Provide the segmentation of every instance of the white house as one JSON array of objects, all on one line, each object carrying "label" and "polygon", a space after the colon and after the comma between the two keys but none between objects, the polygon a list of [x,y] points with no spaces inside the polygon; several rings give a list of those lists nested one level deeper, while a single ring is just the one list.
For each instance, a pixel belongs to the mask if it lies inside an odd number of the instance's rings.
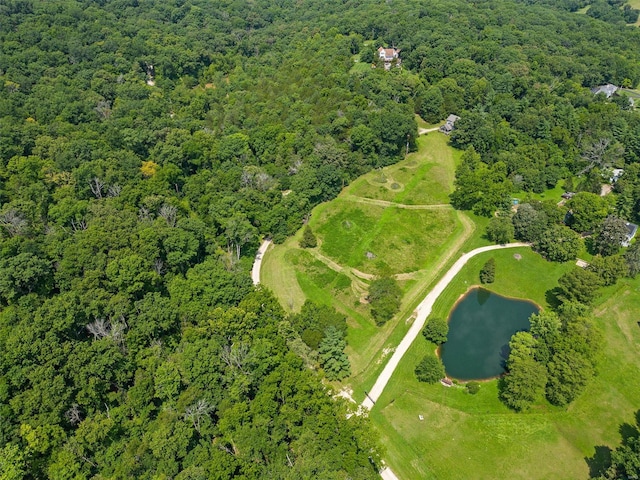
[{"label": "white house", "polygon": [[378,52],[380,60],[384,61],[385,70],[389,70],[391,68],[391,64],[395,61],[396,66],[400,68],[401,60],[399,54],[400,50],[395,48],[387,48],[379,47]]}]

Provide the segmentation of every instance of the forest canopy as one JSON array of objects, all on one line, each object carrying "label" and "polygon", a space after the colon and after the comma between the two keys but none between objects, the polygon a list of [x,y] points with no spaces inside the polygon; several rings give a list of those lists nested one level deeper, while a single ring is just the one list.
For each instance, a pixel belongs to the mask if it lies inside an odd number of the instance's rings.
[{"label": "forest canopy", "polygon": [[[366,417],[346,417],[347,406],[331,399],[320,375],[300,352],[313,345],[336,379],[348,374],[341,318],[311,305],[307,317],[287,317],[270,293],[251,284],[248,271],[259,240],[267,235],[279,243],[300,228],[313,206],[335,197],[346,184],[366,171],[396,162],[416,147],[415,113],[434,123],[454,114],[461,116],[450,142],[466,152],[457,177],[456,205],[488,215],[518,191],[540,192],[573,173],[596,174],[613,166],[632,165],[640,159],[640,121],[625,97],[608,99],[588,89],[607,82],[635,87],[640,80],[639,31],[572,12],[533,2],[366,0],[337,2],[324,0],[231,2],[135,0],[87,1],[1,0],[0,11],[0,453],[5,471],[33,478],[135,477],[140,478],[375,478],[380,454]],[[402,68],[353,68],[366,49],[392,45],[401,48]],[[620,185],[622,210],[628,220],[640,216],[638,169],[631,169]]]}]

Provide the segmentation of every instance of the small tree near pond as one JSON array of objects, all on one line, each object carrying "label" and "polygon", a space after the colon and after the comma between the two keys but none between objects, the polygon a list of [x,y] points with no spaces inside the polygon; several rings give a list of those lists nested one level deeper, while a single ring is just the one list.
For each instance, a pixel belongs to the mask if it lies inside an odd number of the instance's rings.
[{"label": "small tree near pond", "polygon": [[422,382],[431,383],[436,383],[441,379],[445,377],[445,370],[440,358],[432,355],[427,355],[422,360],[415,368],[415,373],[418,380]]},{"label": "small tree near pond", "polygon": [[427,340],[439,345],[446,342],[448,333],[449,326],[447,321],[441,318],[431,318],[426,324],[422,331],[423,335]]},{"label": "small tree near pond", "polygon": [[485,284],[488,283],[493,283],[495,279],[495,259],[492,257],[486,262],[481,270],[479,275],[481,283]]}]

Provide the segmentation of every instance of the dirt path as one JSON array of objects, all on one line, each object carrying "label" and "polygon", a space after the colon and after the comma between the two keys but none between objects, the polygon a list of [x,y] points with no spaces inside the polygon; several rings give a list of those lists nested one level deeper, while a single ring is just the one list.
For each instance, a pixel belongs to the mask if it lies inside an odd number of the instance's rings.
[{"label": "dirt path", "polygon": [[271,243],[271,239],[267,240],[264,240],[257,252],[255,258],[252,269],[251,276],[254,285],[260,284],[260,272],[262,261],[264,255]]},{"label": "dirt path", "polygon": [[446,209],[454,209],[450,204],[419,204],[413,205],[397,203],[383,200],[373,199],[351,195],[345,195],[342,199],[359,203],[387,207],[393,207],[412,210],[423,210]]},{"label": "dirt path", "polygon": [[453,279],[460,271],[470,258],[484,252],[506,248],[525,247],[530,245],[523,243],[513,243],[504,245],[496,245],[478,248],[463,255],[454,264],[418,306],[416,310],[416,317],[411,327],[394,352],[362,404],[364,408],[371,409],[382,393],[402,358],[421,331],[427,318],[430,313],[435,302],[440,295]]},{"label": "dirt path", "polygon": [[438,131],[440,127],[436,127],[432,128],[427,128],[429,129],[423,128],[419,128],[418,131],[419,135],[422,135],[430,132],[437,131]]}]

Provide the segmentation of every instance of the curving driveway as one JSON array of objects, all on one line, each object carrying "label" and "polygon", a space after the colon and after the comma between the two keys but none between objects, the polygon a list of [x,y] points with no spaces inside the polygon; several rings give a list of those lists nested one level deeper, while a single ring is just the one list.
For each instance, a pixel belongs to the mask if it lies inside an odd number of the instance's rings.
[{"label": "curving driveway", "polygon": [[263,258],[264,255],[272,241],[269,239],[263,241],[256,254],[254,262],[252,268],[251,277],[254,285],[260,284],[260,271]]},{"label": "curving driveway", "polygon": [[518,247],[526,247],[531,245],[524,243],[511,243],[504,245],[496,245],[478,248],[462,255],[436,285],[426,296],[416,309],[416,318],[409,330],[398,346],[389,360],[362,404],[364,408],[371,409],[380,396],[402,358],[421,331],[429,314],[430,314],[433,306],[439,296],[467,262],[471,258],[478,254],[493,250]]}]

